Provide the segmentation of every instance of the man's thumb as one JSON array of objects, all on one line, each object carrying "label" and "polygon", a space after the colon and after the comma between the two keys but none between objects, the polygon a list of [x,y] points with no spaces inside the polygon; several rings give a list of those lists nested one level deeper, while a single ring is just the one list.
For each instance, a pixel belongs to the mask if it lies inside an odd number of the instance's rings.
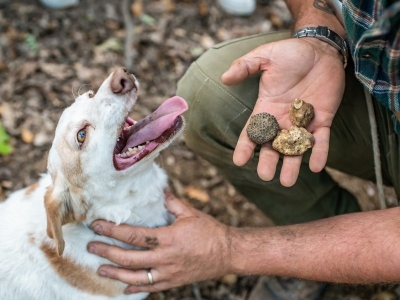
[{"label": "man's thumb", "polygon": [[165,205],[169,212],[173,214],[177,218],[187,217],[193,215],[189,207],[183,203],[177,198],[169,191],[165,190],[164,192],[165,196]]}]

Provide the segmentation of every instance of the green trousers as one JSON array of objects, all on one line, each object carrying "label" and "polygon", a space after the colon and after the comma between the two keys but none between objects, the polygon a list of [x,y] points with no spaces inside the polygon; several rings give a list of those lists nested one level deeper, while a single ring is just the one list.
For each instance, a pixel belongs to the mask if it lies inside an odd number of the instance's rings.
[{"label": "green trousers", "polygon": [[[221,76],[229,67],[234,60],[263,44],[289,38],[289,32],[278,32],[247,37],[223,43],[215,46],[194,62],[178,84],[177,94],[188,101],[189,109],[185,116],[187,123],[185,138],[188,147],[215,165],[224,176],[245,196],[274,221],[276,225],[281,225],[305,222],[341,214],[359,211],[360,208],[354,196],[342,188],[324,171],[317,173],[310,172],[308,165],[310,150],[304,155],[299,177],[295,185],[289,188],[281,186],[279,177],[282,161],[278,165],[276,175],[272,181],[266,182],[259,178],[256,171],[258,162],[259,150],[258,147],[249,162],[243,168],[233,164],[232,157],[239,136],[256,102],[258,93],[260,73],[254,74],[239,84],[232,86],[226,86],[220,81]],[[367,180],[375,181],[372,143],[369,121],[363,88],[354,75],[353,67],[350,62],[346,69],[346,88],[341,105],[334,119],[331,132],[328,166]],[[395,187],[397,195],[400,195],[399,135],[394,133],[391,119],[386,109],[374,99],[374,105],[378,126],[384,183]]]}]

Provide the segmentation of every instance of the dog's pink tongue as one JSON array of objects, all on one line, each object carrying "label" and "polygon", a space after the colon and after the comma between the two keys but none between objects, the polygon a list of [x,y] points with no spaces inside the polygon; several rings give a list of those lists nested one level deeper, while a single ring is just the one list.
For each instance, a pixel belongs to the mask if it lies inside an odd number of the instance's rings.
[{"label": "dog's pink tongue", "polygon": [[169,99],[162,103],[158,109],[148,116],[136,123],[124,136],[130,136],[125,147],[122,152],[127,151],[129,147],[134,147],[144,143],[155,139],[161,136],[163,132],[170,128],[175,124],[176,118],[187,110],[188,106],[185,100],[180,97],[176,96]]}]

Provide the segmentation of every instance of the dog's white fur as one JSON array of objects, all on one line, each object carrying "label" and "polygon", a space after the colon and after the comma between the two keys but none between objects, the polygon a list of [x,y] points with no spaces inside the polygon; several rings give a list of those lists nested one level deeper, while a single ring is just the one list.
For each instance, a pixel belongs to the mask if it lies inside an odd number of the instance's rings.
[{"label": "dog's white fur", "polygon": [[[154,159],[166,145],[158,149],[128,169],[117,172],[113,164],[113,151],[123,123],[138,97],[136,88],[124,95],[115,95],[110,88],[111,74],[103,83],[95,96],[89,92],[78,97],[74,103],[64,111],[59,122],[48,160],[48,174],[42,176],[38,185],[14,192],[0,207],[0,299],[4,300],[105,299],[126,299],[137,300],[146,298],[146,293],[127,295],[122,294],[126,285],[117,281],[100,277],[96,273],[99,266],[110,262],[86,251],[87,244],[92,241],[99,241],[128,248],[129,246],[115,240],[95,234],[89,227],[95,219],[105,219],[113,222],[152,227],[163,226],[169,223],[171,217],[164,206],[164,197],[163,190],[167,185],[167,177],[164,171],[154,163]],[[87,137],[81,150],[76,140],[77,132],[86,125]],[[46,208],[48,213],[46,222]]]}]

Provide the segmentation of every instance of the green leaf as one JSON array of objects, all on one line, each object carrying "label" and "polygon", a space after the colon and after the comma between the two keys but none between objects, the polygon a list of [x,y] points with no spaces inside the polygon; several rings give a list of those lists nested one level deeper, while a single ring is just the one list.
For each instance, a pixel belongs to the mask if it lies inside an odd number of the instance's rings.
[{"label": "green leaf", "polygon": [[99,52],[107,51],[111,51],[119,53],[122,53],[124,49],[123,46],[123,44],[116,38],[113,37],[108,39],[101,44],[97,46],[96,45],[96,50],[101,51]]},{"label": "green leaf", "polygon": [[39,47],[35,36],[29,33],[26,33],[25,36],[25,42],[28,47],[30,51],[31,52],[35,54],[37,53]]},{"label": "green leaf", "polygon": [[140,15],[139,18],[141,22],[147,25],[151,25],[152,26],[156,24],[156,20],[151,16],[147,14],[144,14],[144,13]]},{"label": "green leaf", "polygon": [[11,153],[13,149],[12,148],[9,142],[9,137],[2,125],[0,123],[0,155],[6,155]]}]

